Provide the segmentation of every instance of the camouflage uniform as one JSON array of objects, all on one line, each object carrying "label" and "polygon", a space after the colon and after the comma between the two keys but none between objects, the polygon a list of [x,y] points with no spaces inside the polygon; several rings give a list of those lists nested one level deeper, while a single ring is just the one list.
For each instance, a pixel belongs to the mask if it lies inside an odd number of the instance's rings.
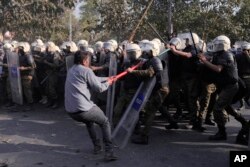
[{"label": "camouflage uniform", "polygon": [[53,106],[51,107],[56,108],[58,104],[57,105],[58,95],[57,91],[58,83],[58,73],[60,62],[60,56],[58,53],[54,52],[55,53],[47,53],[45,60],[46,70],[47,77],[48,77],[45,84],[46,84],[46,93],[49,99],[47,106],[48,107]]},{"label": "camouflage uniform", "polygon": [[148,137],[151,126],[155,117],[155,113],[158,111],[169,92],[168,83],[169,83],[168,74],[168,68],[163,68],[161,60],[157,57],[152,57],[154,58],[149,59],[144,68],[145,70],[135,70],[131,73],[137,76],[144,77],[146,78],[156,76],[156,84],[148,101],[144,109],[145,109],[145,121],[144,123],[145,125],[141,132],[141,134],[139,138],[133,140],[134,143],[139,144],[148,144]]},{"label": "camouflage uniform", "polygon": [[19,57],[19,63],[20,67],[25,67],[30,69],[26,70],[20,70],[21,78],[22,88],[24,96],[25,97],[28,104],[32,104],[33,102],[33,98],[32,81],[34,73],[35,65],[32,55],[22,54],[20,54]]},{"label": "camouflage uniform", "polygon": [[[200,130],[205,128],[202,127],[202,123],[205,118],[205,114],[207,113],[211,96],[216,90],[216,87],[214,83],[213,85],[213,71],[203,65],[200,65],[199,68],[199,77],[201,82],[200,83],[199,103],[199,109],[197,115],[197,119],[196,126],[200,128]],[[211,120],[211,118],[207,117],[206,123],[211,124],[211,125],[214,124]],[[208,114],[209,117],[209,113],[211,116],[211,109]]]},{"label": "camouflage uniform", "polygon": [[[211,95],[216,91],[216,87],[213,83],[209,83],[202,81],[201,84],[201,93],[199,97],[199,102],[200,106],[198,114],[198,120],[202,120],[205,119],[205,115],[206,113],[209,117],[209,114],[212,114],[208,112],[209,103],[211,99]],[[207,119],[209,119],[208,116]],[[212,111],[211,109],[210,111]]]},{"label": "camouflage uniform", "polygon": [[[131,74],[129,74],[125,76],[123,80],[123,94],[119,97],[116,105],[114,109],[114,119],[113,123],[115,127],[118,123],[123,114],[123,113],[133,98],[134,94],[135,96],[136,91],[140,84],[141,83],[140,78],[137,77]],[[136,61],[133,63],[125,63],[124,68],[124,70],[140,62]]]},{"label": "camouflage uniform", "polygon": [[40,98],[44,98],[45,96],[45,88],[44,84],[41,83],[46,76],[45,70],[44,66],[43,61],[45,57],[45,54],[41,52],[34,52],[33,54],[34,60],[36,64],[36,67],[33,81],[35,90],[37,91],[35,97],[39,99]]},{"label": "camouflage uniform", "polygon": [[215,82],[217,87],[218,97],[215,103],[213,108],[214,112],[214,119],[218,126],[219,130],[217,134],[213,136],[210,137],[211,140],[224,140],[227,138],[225,129],[225,125],[228,120],[228,115],[226,111],[225,110],[226,107],[230,107],[232,101],[238,90],[238,85],[237,80],[238,82],[237,65],[234,56],[231,52],[223,51],[219,52],[217,52],[213,58],[213,59],[212,63],[216,65],[221,65],[223,68],[221,72],[216,74],[215,77]]}]

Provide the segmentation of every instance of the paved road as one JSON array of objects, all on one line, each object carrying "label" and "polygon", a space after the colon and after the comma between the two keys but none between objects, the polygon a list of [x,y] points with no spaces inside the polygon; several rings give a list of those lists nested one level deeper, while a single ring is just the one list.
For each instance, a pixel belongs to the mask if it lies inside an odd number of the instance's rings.
[{"label": "paved road", "polygon": [[[186,129],[170,130],[167,131],[163,128],[165,123],[157,119],[151,133],[150,144],[145,146],[129,143],[126,148],[122,150],[116,149],[116,152],[119,157],[118,161],[108,163],[103,161],[103,155],[93,155],[91,142],[88,136],[86,128],[81,124],[74,122],[65,112],[63,108],[55,110],[47,109],[37,104],[35,111],[25,112],[15,112],[0,108],[0,164],[4,162],[10,167],[101,167],[108,167],[112,166],[117,167],[199,167],[229,167],[229,150],[246,150],[248,146],[234,144],[237,133],[240,128],[240,124],[233,119],[227,124],[228,140],[221,142],[214,142],[208,141],[208,136],[212,134],[216,131],[216,127],[207,127],[206,133],[201,133]],[[241,111],[246,118],[250,119],[250,109]]]}]

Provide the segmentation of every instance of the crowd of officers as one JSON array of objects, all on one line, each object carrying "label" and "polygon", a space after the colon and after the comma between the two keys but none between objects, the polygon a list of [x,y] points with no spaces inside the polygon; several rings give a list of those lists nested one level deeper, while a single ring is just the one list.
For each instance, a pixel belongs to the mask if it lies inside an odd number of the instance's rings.
[{"label": "crowd of officers", "polygon": [[[67,56],[73,56],[77,50],[88,51],[91,55],[91,68],[98,77],[109,77],[110,58],[113,54],[117,57],[118,73],[127,70],[129,74],[117,81],[113,123],[114,128],[118,123],[128,105],[133,97],[141,82],[149,78],[156,76],[156,83],[150,97],[140,115],[140,119],[135,130],[135,135],[131,141],[137,144],[149,144],[149,132],[157,110],[169,122],[165,129],[179,129],[178,121],[184,118],[189,120],[192,129],[202,132],[206,130],[203,126],[203,123],[213,126],[217,124],[219,131],[208,139],[213,140],[227,140],[227,135],[225,125],[229,119],[228,115],[232,115],[235,119],[241,123],[242,127],[237,137],[237,142],[243,144],[247,144],[248,140],[249,126],[249,122],[232,107],[232,104],[250,95],[250,43],[244,43],[241,47],[242,51],[237,53],[232,49],[230,39],[223,35],[216,37],[212,43],[212,48],[206,48],[204,44],[201,45],[199,37],[193,32],[193,39],[189,37],[182,39],[176,37],[171,39],[168,44],[162,44],[159,39],[137,41],[133,43],[128,43],[125,41],[119,45],[115,40],[110,40],[106,42],[99,41],[91,48],[86,40],[81,40],[76,44],[73,42],[65,42],[59,47],[52,42],[44,43],[42,40],[38,39],[30,45],[26,42],[18,42],[11,40],[4,36],[5,40],[1,41],[2,45],[0,51],[1,80],[0,83],[1,103],[8,107],[15,105],[12,101],[7,58],[7,54],[16,54],[19,58],[19,67],[21,75],[21,82],[25,103],[25,111],[34,110],[34,103],[39,102],[48,107],[55,109],[59,107],[59,102],[62,101],[64,94],[64,85],[67,73],[67,62],[65,61]],[[93,94],[92,97],[96,104],[105,110],[105,106],[107,98],[107,92],[97,94]],[[130,67],[139,63],[142,59],[147,61],[139,68],[133,71]],[[176,107],[176,112],[173,116],[168,110],[170,105]],[[184,109],[188,111],[188,114],[183,114]],[[165,52],[161,56],[157,56],[162,52]]]}]

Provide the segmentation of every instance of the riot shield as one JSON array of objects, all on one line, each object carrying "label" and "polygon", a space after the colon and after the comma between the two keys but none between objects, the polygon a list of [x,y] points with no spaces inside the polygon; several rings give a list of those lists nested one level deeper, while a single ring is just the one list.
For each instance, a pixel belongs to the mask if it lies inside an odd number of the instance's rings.
[{"label": "riot shield", "polygon": [[[110,122],[110,123],[112,127],[112,121],[114,105],[115,95],[115,84],[116,86],[115,82],[113,85],[108,88],[107,97],[106,111],[106,115],[108,118]],[[109,66],[109,77],[114,76],[117,74],[117,58],[115,54],[111,54]]]},{"label": "riot shield", "polygon": [[67,71],[74,65],[74,57],[75,56],[71,55],[69,56],[68,56],[65,58]]},{"label": "riot shield", "polygon": [[17,54],[13,52],[8,52],[6,53],[7,57],[8,65],[9,78],[11,90],[12,98],[13,102],[22,105],[23,103],[22,86],[21,81],[21,77],[19,67],[19,58],[18,54]]},{"label": "riot shield", "polygon": [[112,138],[115,143],[116,144],[121,148],[125,147],[135,127],[139,117],[139,114],[141,110],[145,105],[148,100],[155,85],[156,81],[156,77],[153,77],[141,83],[137,91],[129,105],[126,110],[117,126],[112,134]]}]

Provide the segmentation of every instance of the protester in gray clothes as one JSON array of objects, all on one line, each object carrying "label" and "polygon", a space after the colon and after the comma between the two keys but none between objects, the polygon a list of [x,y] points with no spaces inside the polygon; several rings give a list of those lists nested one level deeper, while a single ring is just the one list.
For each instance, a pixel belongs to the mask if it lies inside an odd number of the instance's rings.
[{"label": "protester in gray clothes", "polygon": [[103,137],[103,140],[105,144],[105,160],[111,161],[117,159],[113,152],[113,145],[111,139],[111,131],[110,124],[108,118],[104,114],[102,110],[91,100],[91,94],[90,92],[94,91],[98,92],[102,92],[108,89],[109,85],[111,85],[115,80],[114,78],[100,77],[95,76],[94,72],[90,68],[90,56],[88,52],[79,51],[74,54],[74,65],[68,72],[65,87],[65,106],[66,110],[70,116],[70,117],[79,122],[82,122],[86,124],[89,134],[94,146],[94,154],[100,153],[102,149],[100,140],[97,137],[96,132],[94,127],[94,123],[98,124],[101,128]]}]

